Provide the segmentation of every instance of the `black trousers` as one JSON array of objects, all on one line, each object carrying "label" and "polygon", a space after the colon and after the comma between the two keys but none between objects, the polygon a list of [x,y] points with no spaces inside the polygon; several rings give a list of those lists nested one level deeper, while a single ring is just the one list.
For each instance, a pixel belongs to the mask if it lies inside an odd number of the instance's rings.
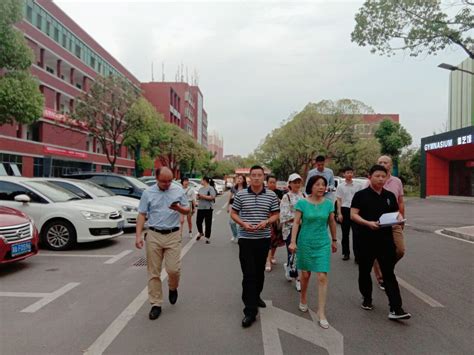
[{"label": "black trousers", "polygon": [[394,310],[402,306],[402,302],[398,283],[394,273],[395,261],[395,245],[392,237],[378,236],[368,236],[362,234],[358,236],[358,246],[357,251],[358,255],[359,275],[359,289],[365,300],[372,301],[372,285],[371,272],[375,259],[377,259],[381,268],[382,273],[384,277],[385,291],[389,301],[390,310]]},{"label": "black trousers", "polygon": [[196,222],[197,228],[199,233],[202,234],[203,230],[202,226],[204,220],[205,223],[205,236],[208,240],[209,239],[211,235],[212,226],[213,210],[211,209],[198,209],[197,211]]},{"label": "black trousers", "polygon": [[252,239],[238,238],[239,250],[239,259],[243,275],[242,286],[242,298],[244,305],[244,314],[248,316],[256,316],[258,312],[258,300],[263,289],[265,274],[265,265],[270,245],[270,238],[258,239]]},{"label": "black trousers", "polygon": [[[345,255],[349,256],[350,254],[350,240],[349,235],[351,230],[352,222],[350,218],[350,208],[346,207],[341,207],[341,211],[343,219],[343,222],[341,223],[342,237],[342,242],[341,240],[342,248],[342,254]],[[354,239],[353,241],[353,246],[354,256],[355,254]]]}]

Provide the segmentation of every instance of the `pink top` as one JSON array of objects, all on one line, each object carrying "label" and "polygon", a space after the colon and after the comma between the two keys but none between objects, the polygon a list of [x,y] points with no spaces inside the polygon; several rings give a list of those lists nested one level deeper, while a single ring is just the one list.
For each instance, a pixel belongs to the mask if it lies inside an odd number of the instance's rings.
[{"label": "pink top", "polygon": [[391,192],[396,196],[397,200],[398,201],[400,197],[404,195],[403,189],[403,185],[400,179],[397,177],[391,175],[386,181],[384,185],[385,189]]}]

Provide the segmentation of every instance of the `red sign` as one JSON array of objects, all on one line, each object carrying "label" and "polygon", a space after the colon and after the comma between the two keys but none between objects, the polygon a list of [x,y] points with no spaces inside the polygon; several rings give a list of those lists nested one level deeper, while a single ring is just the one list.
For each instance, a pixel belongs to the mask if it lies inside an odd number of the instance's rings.
[{"label": "red sign", "polygon": [[46,118],[62,123],[73,125],[73,126],[86,127],[86,126],[85,122],[74,120],[68,116],[57,112],[54,110],[47,108],[46,107],[43,111],[43,117]]},{"label": "red sign", "polygon": [[83,152],[79,152],[71,150],[63,149],[54,147],[44,146],[43,148],[43,152],[47,154],[51,154],[65,156],[77,158],[81,158],[85,159],[88,158],[88,154]]}]

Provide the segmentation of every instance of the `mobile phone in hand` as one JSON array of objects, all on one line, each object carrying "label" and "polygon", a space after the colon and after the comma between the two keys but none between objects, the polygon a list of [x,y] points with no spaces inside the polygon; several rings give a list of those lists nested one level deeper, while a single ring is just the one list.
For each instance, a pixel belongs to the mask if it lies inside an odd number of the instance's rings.
[{"label": "mobile phone in hand", "polygon": [[175,206],[179,204],[179,201],[174,201],[174,203],[173,201],[169,207],[171,207]]}]

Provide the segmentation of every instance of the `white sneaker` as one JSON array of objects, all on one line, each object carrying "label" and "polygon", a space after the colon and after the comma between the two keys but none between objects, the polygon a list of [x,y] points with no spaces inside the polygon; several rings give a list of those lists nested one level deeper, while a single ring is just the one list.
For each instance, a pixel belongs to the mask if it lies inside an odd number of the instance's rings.
[{"label": "white sneaker", "polygon": [[231,240],[231,242],[236,243],[237,243],[237,238],[236,237],[232,237]]},{"label": "white sneaker", "polygon": [[299,292],[301,292],[301,284],[299,280],[296,280],[295,285],[296,290]]},{"label": "white sneaker", "polygon": [[192,239],[193,238],[193,234],[192,231],[189,231],[189,238]]},{"label": "white sneaker", "polygon": [[308,305],[306,304],[299,303],[299,310],[303,312],[307,312],[308,310]]},{"label": "white sneaker", "polygon": [[290,271],[287,265],[287,263],[284,263],[283,265],[285,273],[285,277],[287,281],[291,282],[292,281],[292,277],[291,279],[289,272]]}]

